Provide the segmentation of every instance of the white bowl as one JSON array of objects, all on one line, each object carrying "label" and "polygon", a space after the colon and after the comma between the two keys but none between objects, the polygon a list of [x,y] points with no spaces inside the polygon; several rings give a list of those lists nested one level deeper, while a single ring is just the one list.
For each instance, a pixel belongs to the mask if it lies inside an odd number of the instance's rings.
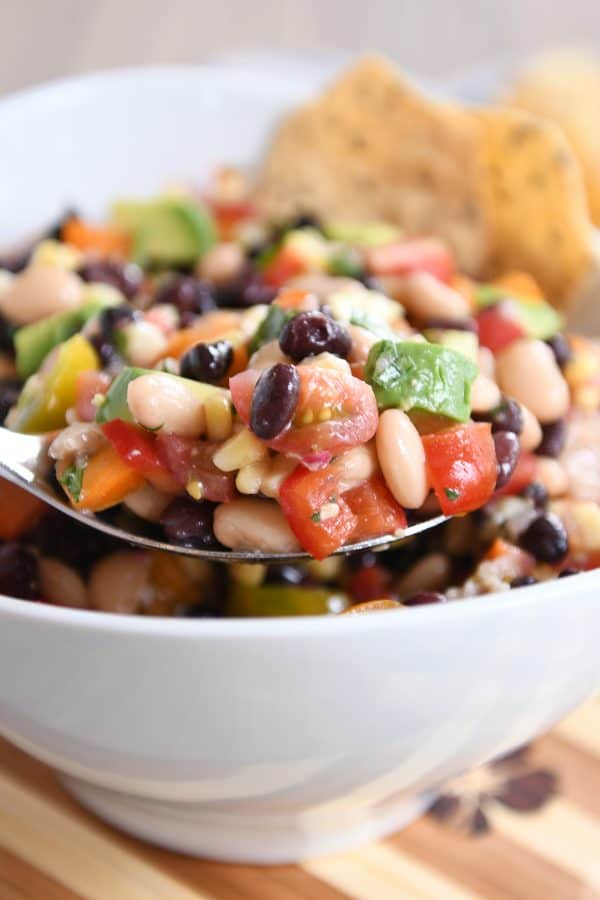
[{"label": "white bowl", "polygon": [[[542,732],[600,687],[600,573],[593,572],[551,583],[447,605],[353,617],[252,620],[160,620],[82,612],[0,598],[0,733],[58,770],[71,792],[105,819],[141,837],[184,852],[228,860],[273,863],[292,861],[312,854],[337,851],[392,832],[421,812],[442,781],[511,749]],[[52,218],[63,203],[73,201],[97,213],[114,194],[151,192],[169,178],[200,180],[218,162],[247,162],[255,158],[275,117],[304,93],[263,77],[210,68],[134,69],[83,78],[31,91],[0,103],[0,195],[2,202],[1,241]]]}]

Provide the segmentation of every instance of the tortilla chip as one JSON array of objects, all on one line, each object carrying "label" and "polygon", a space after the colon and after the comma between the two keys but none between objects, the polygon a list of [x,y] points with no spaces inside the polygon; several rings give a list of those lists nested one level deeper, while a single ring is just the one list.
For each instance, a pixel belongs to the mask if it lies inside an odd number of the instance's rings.
[{"label": "tortilla chip", "polygon": [[578,53],[562,51],[544,55],[528,67],[503,101],[554,122],[560,126],[582,165],[592,220],[600,226],[600,61]]},{"label": "tortilla chip", "polygon": [[590,256],[590,229],[581,172],[560,131],[518,111],[503,109],[480,111],[427,99],[401,78],[389,63],[370,57],[345,74],[318,99],[292,113],[277,131],[259,176],[255,198],[259,209],[269,218],[281,220],[302,212],[315,214],[327,222],[384,221],[399,225],[409,234],[435,234],[448,242],[463,273],[488,278],[512,268],[529,271],[552,297],[563,298],[588,267]]}]

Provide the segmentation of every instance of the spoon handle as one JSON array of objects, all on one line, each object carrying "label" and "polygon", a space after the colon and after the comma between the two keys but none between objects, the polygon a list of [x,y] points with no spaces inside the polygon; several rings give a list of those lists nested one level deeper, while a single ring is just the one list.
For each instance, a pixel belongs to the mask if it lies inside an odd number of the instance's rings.
[{"label": "spoon handle", "polygon": [[0,474],[17,485],[29,487],[38,480],[38,470],[41,461],[40,457],[44,449],[44,440],[40,436],[17,433],[0,426]]}]

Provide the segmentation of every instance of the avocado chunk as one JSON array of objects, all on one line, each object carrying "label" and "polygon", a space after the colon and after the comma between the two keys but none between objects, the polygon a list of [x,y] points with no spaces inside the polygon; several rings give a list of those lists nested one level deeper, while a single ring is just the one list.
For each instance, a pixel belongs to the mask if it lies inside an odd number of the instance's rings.
[{"label": "avocado chunk", "polygon": [[51,350],[81,330],[88,320],[108,306],[117,305],[122,298],[115,292],[114,296],[107,291],[90,300],[78,309],[56,314],[17,329],[14,335],[15,361],[18,374],[22,378],[26,378],[37,371],[45,358]]},{"label": "avocado chunk", "polygon": [[329,223],[325,228],[325,234],[331,240],[343,243],[365,246],[380,246],[394,242],[402,236],[401,230],[396,226],[383,222],[359,223],[340,223]]},{"label": "avocado chunk", "polygon": [[470,414],[470,396],[471,386],[477,374],[477,366],[461,353],[440,345],[405,341],[401,342],[383,340],[374,345],[370,350],[365,373],[366,381],[372,386],[380,409],[399,408],[408,412],[413,410],[444,416],[457,421],[467,421]]},{"label": "avocado chunk", "polygon": [[194,203],[180,199],[163,198],[149,201],[125,200],[118,202],[113,209],[113,219],[116,225],[133,235],[133,259],[142,266],[156,268],[194,265],[203,254],[214,244],[216,237],[214,223],[208,211]]},{"label": "avocado chunk", "polygon": [[477,335],[472,332],[456,329],[433,329],[424,330],[424,336],[432,343],[442,345],[462,354],[477,364],[479,344]]}]

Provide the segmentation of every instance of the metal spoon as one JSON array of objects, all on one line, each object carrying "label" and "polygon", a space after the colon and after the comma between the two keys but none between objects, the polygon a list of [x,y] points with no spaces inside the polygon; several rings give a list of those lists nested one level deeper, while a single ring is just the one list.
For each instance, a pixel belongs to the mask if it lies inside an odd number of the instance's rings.
[{"label": "metal spoon", "polygon": [[[240,561],[262,563],[291,561],[309,557],[308,553],[300,552],[287,554],[256,551],[242,551],[219,549],[201,549],[173,544],[123,529],[91,513],[78,511],[71,506],[66,499],[55,492],[49,477],[51,462],[47,455],[48,439],[44,436],[20,434],[0,427],[0,475],[67,515],[88,526],[135,545],[222,562]],[[341,547],[336,554],[368,550],[382,550],[394,544],[442,524],[448,518],[442,515],[414,524],[395,535],[387,535]]]}]

